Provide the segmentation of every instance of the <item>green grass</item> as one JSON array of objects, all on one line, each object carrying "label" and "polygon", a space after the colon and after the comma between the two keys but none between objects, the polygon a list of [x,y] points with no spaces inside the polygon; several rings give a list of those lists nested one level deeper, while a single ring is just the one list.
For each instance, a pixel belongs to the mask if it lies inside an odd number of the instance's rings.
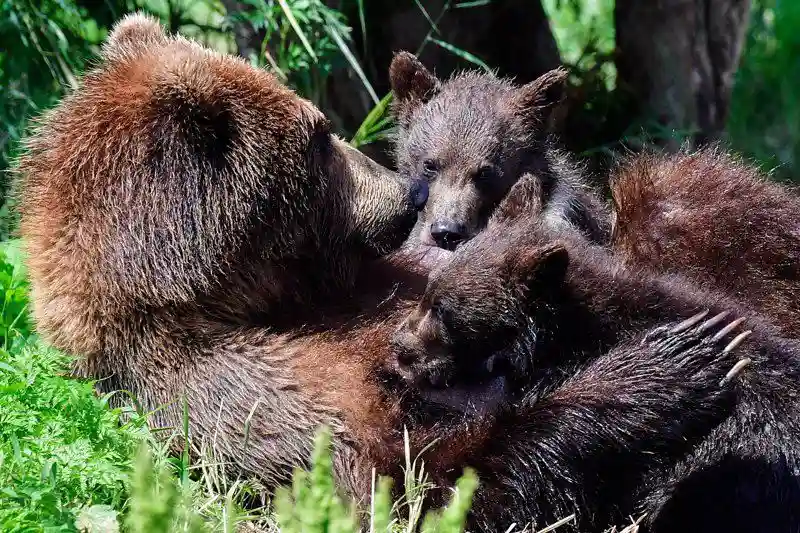
[{"label": "green grass", "polygon": [[615,47],[615,30],[613,21],[614,9],[614,0],[542,0],[542,5],[551,23],[551,28],[563,62],[573,68],[584,72],[599,69],[607,90],[613,90],[616,79],[616,68],[610,59]]},{"label": "green grass", "polygon": [[[355,506],[343,500],[333,482],[333,469],[330,451],[330,434],[323,429],[317,438],[310,471],[295,470],[292,488],[282,488],[276,493],[275,506],[277,520],[281,533],[354,533],[359,530],[359,518]],[[369,513],[369,531],[381,532],[457,533],[463,531],[473,495],[478,483],[475,473],[468,468],[458,481],[449,504],[444,509],[428,512],[420,522],[421,503],[428,486],[425,482],[422,464],[417,471],[416,462],[411,463],[407,452],[405,492],[404,498],[393,504],[390,495],[391,484],[388,479],[380,479],[377,483],[373,482],[374,493]]]},{"label": "green grass", "polygon": [[[292,488],[279,491],[276,502],[277,518],[266,505],[245,510],[240,503],[246,498],[252,501],[265,498],[265,491],[253,480],[229,480],[209,449],[190,450],[185,427],[172,431],[170,438],[158,440],[146,425],[147,415],[133,406],[110,409],[106,397],[97,397],[92,382],[68,377],[71,359],[43,342],[33,330],[29,315],[28,284],[19,240],[0,243],[0,292],[3,296],[0,326],[0,532],[94,532],[167,533],[232,532],[245,523],[264,531],[281,531],[285,533],[355,533],[358,529],[354,505],[343,499],[334,485],[328,432],[320,432],[309,472],[297,469]],[[461,531],[477,478],[470,472],[458,483],[452,504],[440,513],[429,514],[420,525],[420,511],[427,487],[422,464],[411,460],[407,449],[405,495],[400,502],[391,503],[386,481],[379,481],[373,508],[373,531],[416,531],[450,533]],[[179,437],[187,443],[186,454],[170,455],[170,440]],[[202,460],[191,464],[190,456],[199,456]]]},{"label": "green grass", "polygon": [[117,426],[118,414],[110,410],[96,397],[90,384],[67,379],[59,375],[68,366],[66,358],[34,339],[18,341],[0,354],[0,473],[0,521],[3,531],[71,531],[69,526],[85,507],[95,505],[122,507],[133,437],[124,429]]},{"label": "green grass", "polygon": [[0,526],[3,531],[73,531],[71,525],[84,508],[94,505],[122,506],[136,433],[131,427],[119,427],[119,413],[108,409],[104,401],[96,396],[92,384],[63,377],[69,366],[69,358],[46,346],[31,330],[28,315],[28,288],[18,241],[9,241],[0,248],[0,289],[4,297],[0,322],[3,344],[0,354]]}]

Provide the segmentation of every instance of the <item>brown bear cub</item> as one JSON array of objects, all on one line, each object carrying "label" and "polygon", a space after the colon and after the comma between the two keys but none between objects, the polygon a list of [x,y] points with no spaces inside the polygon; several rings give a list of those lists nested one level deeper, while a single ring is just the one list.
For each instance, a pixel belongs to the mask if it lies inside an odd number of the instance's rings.
[{"label": "brown bear cub", "polygon": [[786,336],[800,337],[800,197],[795,190],[771,181],[755,168],[717,148],[694,152],[684,152],[672,155],[640,155],[626,162],[614,173],[611,184],[616,219],[613,228],[613,248],[631,264],[647,265],[661,272],[680,272],[702,283],[709,284],[748,304],[775,323]]},{"label": "brown bear cub", "polygon": [[[644,507],[651,531],[681,531],[689,529],[699,513],[714,531],[760,531],[759,523],[771,521],[794,531],[800,524],[790,510],[800,504],[800,479],[794,474],[800,462],[800,423],[793,414],[800,406],[800,348],[753,312],[718,294],[706,292],[679,277],[657,277],[625,267],[604,248],[571,234],[556,233],[540,220],[521,220],[511,226],[492,226],[455,251],[452,260],[431,275],[426,293],[392,338],[396,369],[411,387],[415,401],[461,412],[503,413],[507,405],[515,405],[509,432],[518,431],[527,401],[537,414],[527,422],[529,437],[513,444],[527,460],[524,473],[510,474],[522,485],[551,483],[556,497],[572,494],[582,513],[604,509],[607,515],[583,516],[594,527],[610,525],[596,520],[615,517],[609,510],[622,504],[630,513]],[[604,407],[610,413],[614,404],[599,375],[581,381],[582,370],[676,317],[690,317],[671,331],[676,334],[704,322],[700,329],[718,328],[711,340],[729,339],[721,349],[723,356],[735,348],[746,361],[737,366],[738,356],[726,359],[727,369],[739,375],[724,401],[719,396],[722,378],[717,371],[713,382],[700,369],[691,385],[699,388],[676,422],[674,407],[646,401],[647,380],[654,390],[665,384],[676,391],[688,384],[673,381],[685,359],[658,357],[654,368],[651,351],[628,350],[627,373],[644,384],[629,400],[639,406],[628,414],[622,410],[600,425]],[[584,479],[591,469],[603,470],[605,462],[584,462],[583,458],[609,431],[620,440],[603,444],[609,457],[616,456],[615,472],[607,471],[609,479],[593,478],[588,486],[541,478],[540,472],[554,464]],[[583,406],[558,423],[575,427],[558,429],[559,436],[581,443],[574,449],[548,433],[555,430],[539,408],[577,379],[583,384],[560,400],[580,402],[593,398],[595,412]],[[644,445],[629,437],[646,426],[664,435],[647,434],[650,457],[638,455]],[[721,353],[711,350],[691,363],[711,372]],[[616,395],[631,394],[622,379]],[[749,330],[740,331],[746,317]]]},{"label": "brown bear cub", "polygon": [[[512,378],[527,382],[532,374],[552,364],[559,367],[609,350],[635,331],[640,332],[677,317],[692,315],[703,307],[720,312],[737,307],[721,295],[701,292],[679,278],[658,278],[622,265],[607,249],[587,242],[578,236],[551,230],[544,223],[529,216],[513,219],[506,225],[491,225],[479,236],[459,249],[430,275],[425,293],[394,334],[392,343],[399,373],[416,385],[438,388],[498,374],[510,374]],[[753,314],[741,308],[741,314]]]},{"label": "brown bear cub", "polygon": [[[554,385],[534,382],[510,407],[498,410],[482,449],[471,456],[482,480],[470,518],[470,531],[502,531],[504,525],[531,521],[532,530],[539,530],[575,512],[577,528],[566,527],[567,531],[608,531],[610,525],[623,525],[646,512],[655,518],[640,524],[641,531],[676,532],[688,530],[665,523],[672,511],[658,509],[671,482],[661,483],[661,469],[684,459],[731,411],[738,374],[741,369],[736,338],[742,333],[728,322],[710,318],[693,323],[669,322],[637,335],[579,367],[562,369],[563,377]],[[681,519],[706,520],[678,507],[672,518],[682,527]],[[782,526],[792,525],[785,512],[774,522]],[[436,402],[449,390],[437,390]],[[641,480],[653,475],[653,482]]]},{"label": "brown bear cub", "polygon": [[408,242],[419,243],[452,249],[482,230],[492,212],[516,181],[526,175],[531,175],[541,182],[543,218],[555,227],[574,225],[594,241],[606,241],[609,229],[609,216],[601,200],[582,179],[580,170],[562,151],[558,150],[546,130],[553,109],[562,99],[567,73],[562,69],[553,70],[525,86],[516,86],[508,80],[477,72],[463,72],[442,83],[410,53],[400,52],[394,57],[390,69],[390,80],[394,99],[393,112],[399,125],[395,145],[398,170],[402,175],[427,180],[430,184],[430,198]]}]

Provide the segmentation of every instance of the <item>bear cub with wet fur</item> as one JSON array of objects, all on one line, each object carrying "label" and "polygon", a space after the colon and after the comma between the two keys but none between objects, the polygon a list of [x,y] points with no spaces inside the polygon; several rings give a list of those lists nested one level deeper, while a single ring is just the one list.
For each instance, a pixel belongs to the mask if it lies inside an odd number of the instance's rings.
[{"label": "bear cub with wet fur", "polygon": [[431,273],[424,294],[393,336],[393,347],[399,372],[416,385],[445,387],[455,382],[485,378],[489,374],[502,372],[525,378],[545,365],[561,365],[571,362],[579,363],[609,350],[636,332],[643,332],[669,320],[692,315],[704,308],[709,312],[728,314],[732,311],[756,324],[759,340],[777,337],[778,330],[753,311],[719,293],[709,292],[679,276],[654,275],[624,263],[605,247],[591,243],[574,234],[551,229],[543,221],[524,215],[502,224],[495,224],[454,252],[450,259]]},{"label": "bear cub with wet fur", "polygon": [[[533,412],[583,374],[583,370],[637,338],[679,317],[686,320],[673,328],[675,335],[702,323],[701,330],[719,328],[711,340],[728,339],[721,349],[724,356],[736,348],[737,356],[728,360],[729,376],[717,375],[711,383],[702,371],[695,377],[698,388],[678,427],[662,400],[650,403],[631,397],[643,411],[621,412],[612,422],[586,428],[582,422],[596,410],[611,409],[614,402],[603,388],[601,375],[589,378],[562,400],[585,406],[569,438],[579,440],[588,451],[602,442],[606,431],[634,434],[643,427],[657,428],[652,456],[638,457],[635,441],[629,450],[606,443],[607,453],[623,453],[615,469],[632,472],[618,483],[611,471],[595,494],[582,493],[580,488],[561,487],[555,494],[577,490],[574,501],[583,501],[582,509],[630,504],[629,510],[646,508],[648,531],[681,531],[690,529],[698,516],[715,531],[760,531],[758,524],[770,522],[792,530],[800,526],[789,510],[800,504],[800,481],[793,473],[800,460],[800,426],[793,415],[800,406],[794,392],[800,388],[800,349],[795,341],[781,338],[777,330],[753,312],[720,295],[707,292],[678,277],[655,276],[626,267],[606,249],[573,235],[553,231],[540,220],[520,220],[508,226],[492,226],[455,251],[451,261],[432,273],[425,294],[392,336],[393,364],[418,399],[441,408],[502,416],[508,406],[532,401]],[[654,370],[649,351],[629,350],[627,364],[632,380],[651,380],[651,389],[681,390],[679,359],[663,358]],[[516,444],[532,464],[514,482],[519,486],[528,475],[532,484],[541,483],[535,472],[548,469],[548,463],[537,464],[537,442],[551,437],[541,424],[548,419],[541,414],[530,419],[531,440]],[[557,441],[547,453],[556,453],[562,471],[587,475],[586,468],[601,468],[603,464],[583,463],[580,454],[561,453]],[[718,363],[719,352],[708,351],[704,356],[709,373]],[[717,388],[736,378],[729,396],[716,398]],[[626,394],[624,385],[612,395]],[[643,376],[636,368],[649,368]]]},{"label": "bear cub with wet fur", "polygon": [[533,175],[541,184],[542,217],[555,227],[575,226],[594,241],[606,241],[609,230],[609,216],[603,203],[597,195],[583,180],[580,169],[557,147],[547,130],[553,109],[562,100],[567,74],[564,69],[555,69],[526,85],[518,86],[507,80],[489,74],[467,71],[442,82],[410,53],[401,52],[395,55],[390,67],[390,80],[394,99],[393,113],[398,123],[398,133],[395,144],[397,166],[401,174],[426,180],[430,183],[430,197],[409,239],[409,243],[419,243],[451,249],[468,240],[484,228],[492,212],[517,180],[526,175]]}]

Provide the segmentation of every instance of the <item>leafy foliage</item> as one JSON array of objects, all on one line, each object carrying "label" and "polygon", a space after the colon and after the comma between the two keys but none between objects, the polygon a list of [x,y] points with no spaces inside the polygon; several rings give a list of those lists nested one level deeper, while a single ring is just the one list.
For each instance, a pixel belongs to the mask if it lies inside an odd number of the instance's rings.
[{"label": "leafy foliage", "polygon": [[778,167],[776,174],[783,178],[800,179],[800,94],[797,90],[800,79],[800,65],[797,60],[800,50],[800,34],[796,31],[800,24],[800,6],[799,2],[771,0],[753,0],[751,18],[744,55],[736,77],[728,126],[729,137],[732,145],[738,150],[770,167]]},{"label": "leafy foliage", "polygon": [[615,31],[613,19],[614,0],[543,0],[542,4],[552,23],[552,30],[564,63],[585,72],[598,70],[607,89],[612,90],[615,84],[616,70],[612,58],[615,45]]},{"label": "leafy foliage", "polygon": [[[299,469],[294,472],[292,489],[281,488],[276,495],[275,506],[281,533],[355,533],[359,531],[358,518],[354,504],[346,505],[339,495],[333,479],[333,468],[330,449],[331,442],[330,433],[324,429],[319,432],[315,445],[310,473]],[[468,469],[458,481],[450,504],[442,510],[428,512],[419,530],[415,520],[409,520],[404,531],[418,531],[422,533],[459,533],[463,531],[466,519],[478,481],[474,471]],[[387,477],[380,481],[372,501],[370,532],[390,532],[396,521],[392,516],[395,510],[391,502],[391,483]],[[408,481],[407,494],[420,490],[420,486],[412,479]]]},{"label": "leafy foliage", "polygon": [[172,532],[199,533],[209,530],[199,514],[192,507],[191,494],[183,489],[179,482],[167,468],[155,468],[153,463],[151,453],[146,445],[142,445],[139,449],[131,491],[130,509],[126,522],[128,529],[131,533],[168,533]]},{"label": "leafy foliage", "polygon": [[[9,0],[0,4],[0,41],[4,43],[0,55],[0,85],[5,89],[0,92],[0,172],[8,167],[24,132],[29,118],[54,104],[66,88],[75,86],[75,72],[82,70],[105,34],[85,10],[69,0],[37,2],[30,0]],[[0,193],[5,191],[7,184],[4,179]]]},{"label": "leafy foliage", "polygon": [[27,286],[17,241],[5,244],[0,263],[0,288],[5,297],[1,316],[3,345],[0,351],[0,525],[3,531],[72,531],[75,518],[84,507],[99,504],[122,507],[125,499],[124,490],[129,470],[134,436],[119,425],[119,411],[109,409],[104,401],[96,397],[92,384],[62,377],[70,363],[69,358],[42,343],[31,331],[27,313]]}]

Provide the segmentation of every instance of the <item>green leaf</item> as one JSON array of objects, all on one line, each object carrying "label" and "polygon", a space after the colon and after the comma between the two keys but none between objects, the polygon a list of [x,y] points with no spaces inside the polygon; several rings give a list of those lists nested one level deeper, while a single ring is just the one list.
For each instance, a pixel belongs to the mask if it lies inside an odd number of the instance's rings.
[{"label": "green leaf", "polygon": [[455,55],[480,67],[489,73],[493,73],[492,69],[484,62],[477,57],[470,53],[446,42],[430,37],[427,40],[449,51]]},{"label": "green leaf", "polygon": [[107,505],[95,505],[82,509],[75,521],[75,527],[82,533],[119,533],[119,525],[117,517],[118,513],[114,509]]}]

